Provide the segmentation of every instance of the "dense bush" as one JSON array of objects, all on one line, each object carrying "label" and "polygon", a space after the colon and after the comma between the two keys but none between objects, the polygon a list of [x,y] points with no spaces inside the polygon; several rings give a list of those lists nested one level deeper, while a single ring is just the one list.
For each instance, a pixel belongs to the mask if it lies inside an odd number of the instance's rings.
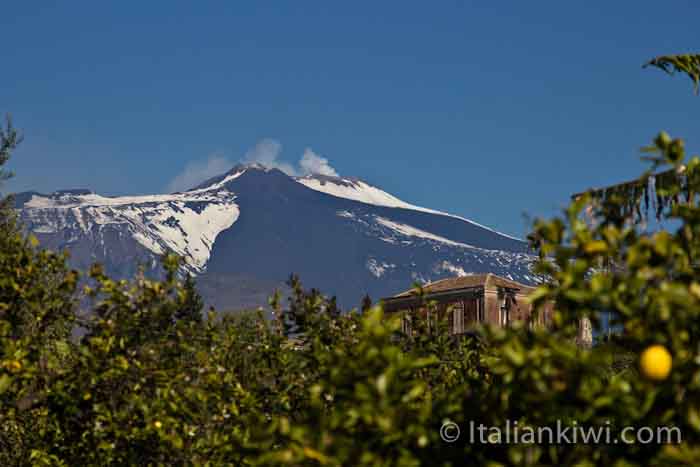
[{"label": "dense bush", "polygon": [[[273,298],[274,319],[251,313],[221,317],[211,312],[205,315],[191,280],[180,279],[176,257],[164,258],[165,278],[158,281],[139,276],[130,281],[113,281],[96,266],[83,278],[67,267],[65,256],[41,250],[33,239],[22,235],[7,207],[0,214],[0,465],[680,465],[700,465],[700,275],[696,258],[700,243],[700,211],[693,185],[700,170],[698,157],[684,164],[683,142],[661,134],[653,143],[657,163],[685,170],[667,190],[686,193],[686,201],[674,203],[664,216],[676,220],[678,230],[644,235],[618,208],[626,200],[585,195],[573,202],[562,218],[536,221],[531,239],[541,255],[539,271],[552,279],[535,292],[534,304],[557,303],[550,329],[515,326],[509,329],[479,328],[470,338],[454,339],[442,327],[416,323],[414,335],[402,335],[397,317],[386,316],[378,306],[361,313],[342,313],[316,290],[307,291],[292,277],[292,297],[284,307]],[[522,427],[554,426],[558,423],[594,426],[673,426],[682,429],[681,443],[607,443],[533,444],[471,443],[466,434],[470,421],[500,428],[516,421]],[[612,312],[622,333],[605,343],[586,350],[575,345],[578,320],[586,316],[598,327],[602,312]],[[649,368],[636,369],[637,355],[654,343],[668,350],[673,358],[670,374],[650,378]],[[9,125],[1,134],[0,166],[18,141]],[[448,444],[439,431],[447,420],[461,426],[463,436]]]}]

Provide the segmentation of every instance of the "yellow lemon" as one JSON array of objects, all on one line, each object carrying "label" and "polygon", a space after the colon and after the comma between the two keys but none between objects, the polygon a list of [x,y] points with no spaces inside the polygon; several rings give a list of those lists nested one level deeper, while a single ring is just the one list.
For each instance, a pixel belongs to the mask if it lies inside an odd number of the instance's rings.
[{"label": "yellow lemon", "polygon": [[160,421],[156,420],[153,424],[156,429],[160,429],[162,427],[162,423]]},{"label": "yellow lemon", "polygon": [[672,364],[672,357],[668,350],[663,345],[652,345],[642,352],[640,360],[640,368],[643,375],[650,380],[661,381],[667,378],[670,372]]}]

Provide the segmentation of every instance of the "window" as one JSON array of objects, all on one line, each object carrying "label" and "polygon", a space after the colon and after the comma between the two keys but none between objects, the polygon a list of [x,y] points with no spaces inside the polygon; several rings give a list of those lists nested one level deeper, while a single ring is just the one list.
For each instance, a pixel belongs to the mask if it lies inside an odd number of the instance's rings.
[{"label": "window", "polygon": [[499,298],[500,306],[500,311],[499,315],[500,315],[499,323],[501,327],[508,327],[510,320],[510,301],[505,293]]},{"label": "window", "polygon": [[411,325],[411,312],[406,312],[402,315],[401,324],[401,330],[404,334],[409,335],[410,335],[412,330]]},{"label": "window", "polygon": [[454,334],[460,334],[465,332],[464,319],[464,301],[460,301],[453,304],[452,309],[452,326],[451,333]]}]

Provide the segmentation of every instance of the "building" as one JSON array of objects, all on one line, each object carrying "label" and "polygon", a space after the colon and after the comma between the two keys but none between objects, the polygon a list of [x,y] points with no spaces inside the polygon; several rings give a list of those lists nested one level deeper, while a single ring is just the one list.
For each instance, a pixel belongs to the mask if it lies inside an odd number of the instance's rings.
[{"label": "building", "polygon": [[[477,324],[490,324],[506,328],[516,321],[527,322],[530,327],[549,326],[552,318],[553,304],[547,303],[537,316],[533,316],[533,309],[526,299],[536,288],[489,273],[449,278],[423,285],[423,296],[419,296],[415,288],[391,297],[382,299],[383,309],[389,313],[403,313],[402,327],[404,332],[411,332],[411,317],[420,314],[437,313],[440,318],[447,318],[450,333],[457,335],[466,333]],[[583,318],[579,324],[578,343],[587,347],[592,344],[591,322]],[[427,303],[434,303],[436,307],[428,307]]]},{"label": "building", "polygon": [[[506,327],[515,321],[529,321],[532,313],[532,306],[524,300],[535,288],[489,273],[443,279],[423,286],[424,297],[420,298],[414,289],[403,292],[395,296],[383,299],[383,307],[386,312],[405,312],[405,317],[403,323],[404,331],[410,330],[410,316],[420,313],[428,313],[426,303],[431,302],[437,303],[434,310],[442,318],[447,314],[449,329],[452,334],[463,334],[477,323],[486,323]],[[547,326],[551,317],[552,307],[545,307],[544,311],[531,322],[531,326]]]}]

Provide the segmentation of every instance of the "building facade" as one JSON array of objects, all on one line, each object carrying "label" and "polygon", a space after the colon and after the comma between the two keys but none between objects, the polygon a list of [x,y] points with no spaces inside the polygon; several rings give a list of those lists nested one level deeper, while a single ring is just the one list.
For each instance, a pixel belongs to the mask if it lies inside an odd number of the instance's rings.
[{"label": "building facade", "polygon": [[[477,274],[459,277],[449,278],[423,285],[423,297],[419,296],[413,289],[382,300],[384,310],[389,313],[403,313],[402,327],[404,332],[410,332],[412,316],[425,316],[429,313],[437,313],[440,319],[447,319],[449,332],[456,335],[467,333],[478,324],[488,324],[504,327],[510,326],[517,321],[526,322],[529,327],[548,327],[551,321],[554,305],[547,303],[537,315],[533,315],[533,307],[526,300],[535,288],[492,274]],[[579,342],[583,345],[591,345],[590,323],[586,320],[579,325]],[[427,307],[428,302],[436,303],[435,307]]]},{"label": "building facade", "polygon": [[[425,303],[432,302],[437,305],[431,312],[439,314],[440,319],[447,317],[451,334],[463,334],[476,324],[485,323],[506,327],[516,320],[526,321],[530,319],[532,308],[525,299],[535,288],[491,274],[478,274],[444,279],[424,285],[422,298],[412,289],[382,300],[385,312],[404,312],[404,329],[410,328],[410,317],[419,314],[425,315],[429,310]],[[551,309],[547,309],[530,324],[546,326],[551,316]]]}]

